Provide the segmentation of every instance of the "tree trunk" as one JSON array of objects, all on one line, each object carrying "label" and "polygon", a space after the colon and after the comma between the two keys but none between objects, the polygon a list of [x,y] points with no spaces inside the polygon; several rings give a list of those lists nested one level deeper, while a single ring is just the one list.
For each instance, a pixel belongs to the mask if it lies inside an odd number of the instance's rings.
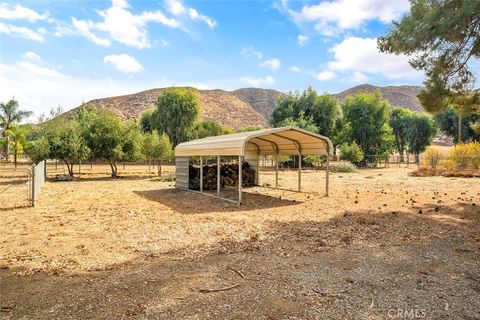
[{"label": "tree trunk", "polygon": [[17,153],[18,155],[17,147],[15,147],[14,150],[14,166],[16,170],[17,167]]},{"label": "tree trunk", "polygon": [[9,140],[10,142],[10,138],[8,135],[6,138],[6,161],[9,161],[10,149],[10,145]]},{"label": "tree trunk", "polygon": [[462,143],[462,117],[460,114],[458,117],[458,140],[457,138],[458,143]]},{"label": "tree trunk", "polygon": [[415,154],[415,161],[418,166],[419,163],[419,154]]},{"label": "tree trunk", "polygon": [[73,178],[74,176],[73,168],[73,164],[70,164],[68,161],[64,160],[65,164],[66,164],[69,176]]},{"label": "tree trunk", "polygon": [[403,150],[400,152],[399,153],[400,157],[400,161],[402,164],[405,160],[404,159],[404,152]]},{"label": "tree trunk", "polygon": [[118,177],[117,174],[118,170],[116,162],[114,162],[110,160],[109,161],[109,162],[111,169],[112,172],[111,175],[112,178],[116,178]]},{"label": "tree trunk", "polygon": [[158,176],[161,177],[162,173],[161,160],[159,160],[158,163]]}]

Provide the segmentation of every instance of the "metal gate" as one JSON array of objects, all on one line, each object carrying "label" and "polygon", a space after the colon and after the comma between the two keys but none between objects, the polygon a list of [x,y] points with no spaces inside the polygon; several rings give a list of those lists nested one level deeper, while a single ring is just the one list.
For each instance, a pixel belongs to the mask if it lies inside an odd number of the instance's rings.
[{"label": "metal gate", "polygon": [[32,205],[32,193],[31,182],[32,180],[31,169],[23,168],[0,168],[0,210],[14,209],[15,208],[30,206]]}]

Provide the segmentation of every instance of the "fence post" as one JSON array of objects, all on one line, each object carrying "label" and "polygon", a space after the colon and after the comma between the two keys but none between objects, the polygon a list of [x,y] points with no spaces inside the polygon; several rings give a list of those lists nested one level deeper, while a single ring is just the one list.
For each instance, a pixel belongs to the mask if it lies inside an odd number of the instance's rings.
[{"label": "fence post", "polygon": [[32,207],[36,206],[35,205],[35,165],[32,165],[32,173],[31,177],[32,177],[31,183],[32,197],[31,196],[32,203]]}]

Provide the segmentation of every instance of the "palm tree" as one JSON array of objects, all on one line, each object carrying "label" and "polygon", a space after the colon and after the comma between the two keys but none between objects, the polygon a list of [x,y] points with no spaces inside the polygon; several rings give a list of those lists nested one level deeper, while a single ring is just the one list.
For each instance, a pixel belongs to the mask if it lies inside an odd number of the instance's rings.
[{"label": "palm tree", "polygon": [[19,151],[26,149],[29,145],[29,143],[26,137],[28,132],[28,128],[24,126],[22,127],[21,127],[17,125],[12,125],[9,129],[4,132],[4,133],[7,138],[12,140],[9,142],[12,146],[14,151],[14,164],[15,168],[17,168],[17,164],[18,156]]},{"label": "palm tree", "polygon": [[24,119],[32,115],[34,112],[28,111],[19,110],[19,106],[18,101],[14,98],[6,103],[0,103],[0,127],[2,130],[2,135],[6,140],[6,159],[9,160],[9,155],[10,137],[6,135],[7,130],[9,130],[13,124],[18,123]]}]

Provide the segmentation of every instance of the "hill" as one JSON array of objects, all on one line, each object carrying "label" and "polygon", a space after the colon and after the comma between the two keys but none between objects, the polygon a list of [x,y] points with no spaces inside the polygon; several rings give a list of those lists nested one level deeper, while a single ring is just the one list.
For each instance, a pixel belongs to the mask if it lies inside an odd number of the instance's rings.
[{"label": "hill", "polygon": [[336,94],[334,95],[342,102],[347,96],[359,93],[375,93],[378,89],[382,95],[384,99],[388,100],[392,106],[411,109],[413,111],[418,111],[423,112],[424,110],[419,101],[417,96],[420,92],[421,88],[420,86],[393,86],[379,87],[368,84],[364,84],[362,85],[356,86]]},{"label": "hill", "polygon": [[[261,125],[265,127],[269,126],[268,121],[277,103],[279,97],[286,95],[278,90],[255,88],[245,88],[229,91],[217,89],[213,90],[201,90],[190,88],[197,91],[202,105],[202,118],[216,121],[222,125],[235,129],[250,125]],[[92,105],[109,110],[124,119],[138,118],[145,110],[153,108],[158,96],[169,88],[158,88],[127,95],[96,99],[88,102],[87,105]],[[394,86],[380,87],[364,84],[343,91],[334,95],[342,102],[347,96],[361,92],[373,93],[379,90],[385,99],[395,106],[407,108],[417,111],[423,111],[417,96],[421,88],[417,86]],[[68,114],[74,113],[76,109],[72,109]]]}]

